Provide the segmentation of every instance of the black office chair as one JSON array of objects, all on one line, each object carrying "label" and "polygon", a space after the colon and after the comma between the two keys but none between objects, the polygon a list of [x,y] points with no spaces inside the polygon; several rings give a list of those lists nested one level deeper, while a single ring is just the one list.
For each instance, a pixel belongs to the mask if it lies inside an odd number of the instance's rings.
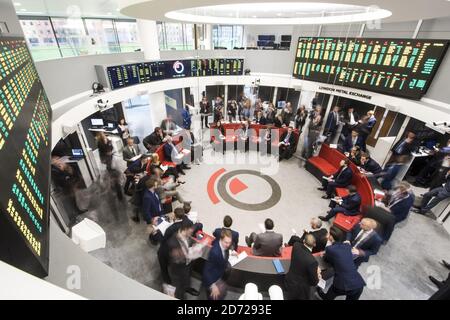
[{"label": "black office chair", "polygon": [[138,145],[140,142],[140,141],[139,137],[135,136],[131,137],[133,138],[134,144]]}]

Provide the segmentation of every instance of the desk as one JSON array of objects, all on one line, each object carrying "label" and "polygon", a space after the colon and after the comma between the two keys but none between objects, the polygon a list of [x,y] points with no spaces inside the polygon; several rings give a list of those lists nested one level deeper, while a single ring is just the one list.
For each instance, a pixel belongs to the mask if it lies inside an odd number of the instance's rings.
[{"label": "desk", "polygon": [[83,181],[86,188],[90,187],[92,183],[93,182],[86,163],[85,158],[83,158],[75,160],[71,160],[69,156],[65,156],[60,158],[61,161],[67,164],[76,166],[75,167],[75,168],[80,175]]},{"label": "desk", "polygon": [[396,178],[398,181],[402,181],[405,177],[410,169],[414,161],[418,158],[429,157],[430,155],[431,150],[425,149],[423,151],[413,152],[410,159],[401,169]]}]

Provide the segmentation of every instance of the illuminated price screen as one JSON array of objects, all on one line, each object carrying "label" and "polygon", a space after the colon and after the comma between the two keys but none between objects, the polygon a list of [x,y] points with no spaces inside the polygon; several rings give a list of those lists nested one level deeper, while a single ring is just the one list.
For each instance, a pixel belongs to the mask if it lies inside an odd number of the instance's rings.
[{"label": "illuminated price screen", "polygon": [[49,239],[48,229],[49,223],[49,202],[50,141],[51,111],[50,106],[29,52],[24,38],[0,37],[0,182],[0,259],[25,271],[40,277],[46,276],[48,271]]},{"label": "illuminated price screen", "polygon": [[147,83],[153,81],[178,78],[229,75],[243,75],[244,67],[244,59],[226,58],[228,59],[198,59],[148,62],[116,66],[107,67],[107,76],[112,90],[126,87],[137,84]]},{"label": "illuminated price screen", "polygon": [[344,86],[413,99],[420,99],[427,91],[448,47],[449,41],[443,40],[360,38],[356,39],[313,37],[300,37],[297,48],[293,74],[295,78]]}]

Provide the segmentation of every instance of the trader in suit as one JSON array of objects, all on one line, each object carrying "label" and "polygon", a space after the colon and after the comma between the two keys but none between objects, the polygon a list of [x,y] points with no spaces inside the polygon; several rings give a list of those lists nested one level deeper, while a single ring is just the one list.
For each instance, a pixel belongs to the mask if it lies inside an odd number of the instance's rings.
[{"label": "trader in suit", "polygon": [[417,150],[417,145],[415,140],[416,138],[416,134],[412,132],[408,132],[405,138],[396,143],[392,149],[392,152],[393,156],[410,155],[416,148]]},{"label": "trader in suit", "polygon": [[446,182],[441,187],[435,188],[424,194],[419,208],[414,212],[421,214],[425,214],[434,207],[442,201],[450,197],[450,170],[448,170],[446,176]]},{"label": "trader in suit", "polygon": [[344,141],[343,146],[343,148],[344,152],[348,152],[349,153],[353,147],[358,146],[361,148],[362,148],[363,144],[361,137],[360,137],[358,132],[354,130],[354,131],[351,132],[351,135],[348,135]]},{"label": "trader in suit", "polygon": [[374,174],[379,174],[382,170],[381,166],[373,159],[370,157],[368,153],[361,153],[360,163],[361,165],[360,167],[365,171]]},{"label": "trader in suit", "polygon": [[189,105],[186,105],[182,112],[183,126],[184,129],[191,129],[192,119],[190,111]]},{"label": "trader in suit", "polygon": [[212,111],[210,104],[206,96],[205,95],[200,103],[201,124],[202,125],[202,130],[204,127],[209,128],[208,119],[209,115],[211,115]]},{"label": "trader in suit", "polygon": [[326,135],[332,140],[338,128],[340,119],[339,112],[340,109],[339,106],[335,106],[331,112],[329,113],[325,126],[324,131],[324,135]]},{"label": "trader in suit", "polygon": [[133,162],[132,159],[141,154],[140,151],[139,146],[135,144],[133,138],[128,138],[127,140],[127,144],[123,149],[123,160],[127,162],[127,165],[129,165]]},{"label": "trader in suit", "polygon": [[156,127],[153,133],[152,133],[143,139],[143,143],[146,149],[150,152],[155,152],[158,147],[163,144],[163,132],[161,128],[160,127]]},{"label": "trader in suit", "polygon": [[349,106],[346,110],[348,111],[343,114],[343,121],[345,124],[342,130],[342,134],[345,138],[346,137],[355,129],[358,123],[359,119],[359,115],[355,112],[353,107]]},{"label": "trader in suit", "polygon": [[327,229],[322,227],[322,221],[317,217],[313,217],[310,221],[310,230],[303,230],[303,235],[300,237],[296,235],[291,236],[287,246],[293,246],[295,242],[303,243],[305,236],[309,234],[314,236],[316,243],[312,250],[312,253],[316,253],[324,251],[325,248],[328,241],[328,233]]},{"label": "trader in suit", "polygon": [[294,151],[295,147],[295,137],[293,131],[293,127],[288,127],[288,130],[283,133],[280,138],[279,149],[279,161],[281,161],[284,159],[289,159],[292,155]]},{"label": "trader in suit", "polygon": [[184,163],[185,159],[184,160],[184,155],[180,154],[177,148],[173,143],[173,140],[171,136],[166,136],[164,140],[165,142],[163,149],[166,160],[167,161],[172,162],[176,164],[176,168],[178,172],[179,173],[183,175],[185,174],[184,169],[189,169],[191,168]]},{"label": "trader in suit", "polygon": [[326,294],[320,289],[318,289],[319,296],[324,300],[333,300],[338,296],[346,296],[346,300],[358,300],[362,293],[365,285],[366,285],[362,277],[358,272],[353,257],[352,248],[349,243],[343,243],[344,237],[343,231],[338,228],[333,226],[330,231],[329,241],[333,244],[326,248],[324,257],[327,262],[331,264],[334,270],[334,276],[332,285]]},{"label": "trader in suit", "polygon": [[147,190],[145,190],[143,198],[143,202],[142,207],[144,220],[145,220],[147,224],[151,224],[154,218],[162,215],[163,213],[159,196],[157,195],[156,188],[158,183],[156,179],[150,178],[145,182]]},{"label": "trader in suit", "polygon": [[239,234],[237,231],[231,230],[231,226],[233,222],[232,218],[228,215],[226,215],[223,220],[223,226],[222,228],[218,228],[214,230],[213,235],[215,238],[214,242],[215,242],[220,238],[222,231],[227,230],[231,231],[232,239],[232,244],[231,249],[236,250],[237,250],[238,246],[239,238]]},{"label": "trader in suit", "polygon": [[388,205],[388,210],[395,218],[395,223],[399,223],[407,218],[412,207],[414,203],[415,197],[413,192],[409,183],[403,181],[403,182],[399,183],[389,200]]},{"label": "trader in suit", "polygon": [[289,269],[285,277],[285,285],[287,292],[287,300],[312,300],[312,290],[318,283],[321,276],[319,266],[317,261],[312,254],[312,250],[316,245],[316,240],[313,235],[307,234],[304,239],[303,243],[296,242],[293,247],[291,257],[291,261]]},{"label": "trader in suit", "polygon": [[257,234],[253,232],[250,236],[246,236],[245,241],[250,248],[253,244],[253,254],[257,256],[271,256],[273,257],[281,255],[281,250],[283,243],[283,238],[282,234],[276,233],[273,231],[274,225],[273,221],[270,219],[266,219],[264,224],[266,231],[263,233]]},{"label": "trader in suit", "polygon": [[368,114],[358,121],[358,125],[357,127],[359,132],[362,139],[362,151],[366,152],[366,141],[367,139],[370,135],[377,121],[376,117],[374,116],[374,112],[375,111],[371,110],[366,113]]},{"label": "trader in suit", "polygon": [[350,161],[348,158],[341,160],[339,169],[336,173],[326,178],[328,179],[322,178],[322,187],[317,189],[321,191],[326,191],[326,195],[321,198],[326,199],[331,199],[333,194],[334,194],[337,187],[342,188],[346,187],[350,184],[353,177],[353,173],[349,165]]},{"label": "trader in suit", "polygon": [[214,242],[204,266],[203,271],[203,286],[206,288],[208,300],[223,300],[226,295],[226,286],[223,278],[226,276],[226,272],[229,267],[229,250],[232,245],[232,234],[230,230],[225,229],[221,231],[218,241]]},{"label": "trader in suit", "polygon": [[132,195],[129,191],[130,187],[132,184],[136,176],[137,175],[144,172],[146,170],[149,157],[147,156],[142,156],[141,158],[129,163],[124,173],[126,177],[126,181],[124,185],[124,193],[130,196]]},{"label": "trader in suit", "polygon": [[341,213],[347,216],[354,216],[359,214],[361,203],[361,197],[357,191],[357,188],[353,185],[349,185],[346,190],[350,193],[342,198],[335,198],[337,201],[332,200],[330,203],[331,210],[328,211],[327,216],[320,216],[319,219],[323,221],[328,221],[332,218],[336,216],[337,213]]},{"label": "trader in suit", "polygon": [[375,220],[368,218],[363,218],[360,223],[353,228],[351,232],[347,233],[347,238],[346,242],[352,245],[352,252],[354,256],[354,261],[356,266],[358,267],[364,262],[368,262],[370,256],[377,254],[381,245],[383,241],[382,239],[375,230],[377,226],[377,222]]},{"label": "trader in suit", "polygon": [[263,115],[262,111],[258,111],[255,118],[254,119],[254,123],[262,125],[266,125],[267,124],[267,120]]},{"label": "trader in suit", "polygon": [[170,115],[166,119],[162,120],[160,128],[161,126],[163,133],[165,136],[170,135],[172,135],[175,130],[176,132],[177,126]]},{"label": "trader in suit", "polygon": [[390,190],[394,187],[394,183],[403,166],[405,165],[408,160],[409,156],[403,155],[395,157],[393,162],[389,163],[379,174],[374,175],[375,178],[382,176],[381,187],[385,190]]}]

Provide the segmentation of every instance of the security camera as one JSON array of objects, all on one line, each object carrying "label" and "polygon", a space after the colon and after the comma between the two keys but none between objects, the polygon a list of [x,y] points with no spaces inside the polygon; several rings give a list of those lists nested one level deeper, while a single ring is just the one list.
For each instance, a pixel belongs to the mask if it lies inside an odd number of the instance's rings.
[{"label": "security camera", "polygon": [[103,99],[99,99],[97,102],[97,109],[98,107],[99,111],[103,111],[109,108],[108,104],[109,100],[106,100],[106,103]]},{"label": "security camera", "polygon": [[447,126],[447,122],[439,121],[441,122],[433,122],[433,125],[436,126]]}]

